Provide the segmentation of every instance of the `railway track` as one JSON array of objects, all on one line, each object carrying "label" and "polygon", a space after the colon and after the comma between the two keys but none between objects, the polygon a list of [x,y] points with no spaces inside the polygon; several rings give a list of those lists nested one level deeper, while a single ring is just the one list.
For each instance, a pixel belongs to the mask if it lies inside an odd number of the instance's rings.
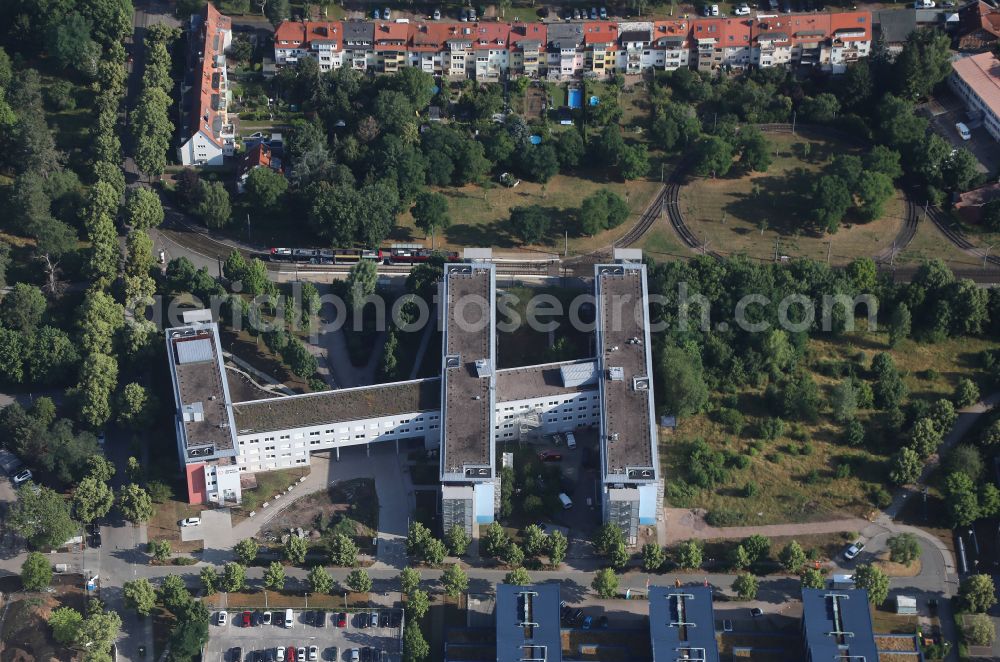
[{"label": "railway track", "polygon": [[984,263],[996,268],[1000,268],[1000,257],[988,255],[988,250],[981,249],[970,242],[964,235],[958,227],[937,208],[928,208],[928,215],[942,234],[957,247],[979,258],[984,258]]},{"label": "railway track", "polygon": [[667,185],[661,186],[657,194],[641,215],[638,222],[623,236],[614,242],[614,247],[619,248],[628,247],[639,241],[660,216],[663,212],[671,185]]},{"label": "railway track", "polygon": [[895,258],[912,240],[916,233],[920,216],[920,209],[909,196],[905,196],[904,224],[890,247],[884,249],[874,256],[875,264],[893,264]]}]

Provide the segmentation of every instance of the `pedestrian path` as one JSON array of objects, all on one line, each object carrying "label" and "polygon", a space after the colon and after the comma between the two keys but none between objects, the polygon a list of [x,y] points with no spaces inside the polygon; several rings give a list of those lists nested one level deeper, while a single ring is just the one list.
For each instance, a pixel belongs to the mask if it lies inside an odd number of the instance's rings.
[{"label": "pedestrian path", "polygon": [[870,526],[871,522],[861,518],[846,518],[819,522],[732,527],[714,527],[707,524],[702,514],[697,510],[674,508],[665,508],[665,527],[668,546],[690,539],[706,540],[711,539],[748,537],[757,534],[773,537],[848,532],[859,532]]}]

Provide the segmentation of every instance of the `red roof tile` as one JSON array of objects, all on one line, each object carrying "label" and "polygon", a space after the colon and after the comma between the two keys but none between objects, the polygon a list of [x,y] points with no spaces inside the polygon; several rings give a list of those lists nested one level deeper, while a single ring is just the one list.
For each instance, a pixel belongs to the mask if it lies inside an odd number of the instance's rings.
[{"label": "red roof tile", "polygon": [[584,44],[606,44],[616,42],[618,35],[618,24],[610,21],[589,21],[584,23]]},{"label": "red roof tile", "polygon": [[222,32],[231,30],[231,19],[217,11],[212,4],[208,3],[205,8],[205,15],[199,38],[202,44],[202,54],[194,85],[198,89],[195,95],[192,109],[191,126],[194,133],[201,131],[220,148],[223,144],[221,138],[217,137],[213,128],[217,124],[222,124],[225,119],[224,111],[213,109],[212,98],[225,96],[225,90],[220,89],[221,82],[220,71],[214,66],[217,56],[224,55],[225,43]]},{"label": "red roof tile", "polygon": [[540,43],[540,48],[544,47],[547,39],[547,27],[545,23],[515,23],[511,25],[508,39],[513,48],[518,48],[521,42],[536,41]]}]

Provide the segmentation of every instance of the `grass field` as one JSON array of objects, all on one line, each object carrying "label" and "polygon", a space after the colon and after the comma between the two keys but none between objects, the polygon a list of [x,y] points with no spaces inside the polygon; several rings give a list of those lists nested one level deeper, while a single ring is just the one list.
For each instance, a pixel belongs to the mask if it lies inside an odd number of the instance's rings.
[{"label": "grass field", "polygon": [[[982,266],[982,260],[968,254],[955,246],[939,231],[932,221],[921,219],[918,223],[917,232],[907,248],[897,255],[897,264],[918,264],[936,258],[942,259],[953,269]],[[978,239],[968,234],[970,242],[979,243]]]},{"label": "grass field", "polygon": [[[505,248],[519,246],[519,241],[511,235],[507,228],[511,208],[536,204],[551,210],[552,225],[547,242],[530,248],[561,253],[564,247],[564,232],[569,232],[569,249],[571,253],[583,253],[610,246],[615,239],[626,233],[649,203],[660,186],[659,182],[643,180],[624,183],[608,180],[597,171],[579,176],[556,175],[545,185],[524,181],[512,189],[498,186],[491,188],[469,185],[464,187],[437,189],[448,198],[452,224],[436,241],[437,247],[458,249],[467,246],[491,246]],[[606,188],[620,195],[627,201],[633,214],[620,226],[592,237],[576,236],[576,214],[582,199],[602,188]],[[410,215],[406,213],[400,217],[396,228],[390,236],[391,241],[429,241],[422,231],[416,228]]]},{"label": "grass field", "polygon": [[[784,435],[772,441],[755,441],[754,421],[770,415],[764,403],[763,388],[748,388],[738,393],[738,408],[745,416],[747,425],[739,436],[706,413],[680,420],[675,433],[660,435],[660,453],[667,475],[684,476],[686,442],[702,437],[712,448],[748,455],[750,462],[746,469],[732,469],[727,483],[711,489],[696,489],[688,495],[668,496],[670,504],[732,514],[740,525],[814,521],[843,516],[867,516],[872,510],[871,491],[886,483],[885,454],[877,448],[852,447],[842,442],[842,426],[833,422],[822,408],[819,422],[812,424],[786,422]],[[889,351],[884,334],[858,331],[839,337],[810,340],[806,364],[811,370],[824,400],[839,380],[823,375],[823,366],[845,361],[856,362],[864,354],[862,363],[866,369],[875,352],[890,351],[910,391],[910,398],[934,399],[951,396],[959,379],[976,374],[978,352],[999,346],[995,342],[965,337],[931,345],[908,341]],[[759,491],[751,500],[743,495],[748,482],[756,483]],[[850,476],[838,478],[835,473],[840,464],[850,465]],[[875,412],[861,411],[858,419],[865,423]]]},{"label": "grass field", "polygon": [[[830,141],[783,134],[767,134],[778,155],[766,173],[753,173],[744,177],[696,178],[681,189],[679,203],[688,225],[701,242],[707,241],[710,249],[726,254],[743,253],[760,259],[773,259],[777,243],[779,255],[826,260],[829,252],[831,264],[843,264],[859,256],[870,256],[889,246],[903,223],[904,203],[901,193],[887,203],[883,217],[875,221],[862,224],[852,224],[849,217],[836,234],[831,235],[815,232],[809,219],[813,206],[810,189],[816,175],[835,154],[858,152],[853,148]],[[810,145],[808,157],[802,157],[802,147],[805,143]]]}]

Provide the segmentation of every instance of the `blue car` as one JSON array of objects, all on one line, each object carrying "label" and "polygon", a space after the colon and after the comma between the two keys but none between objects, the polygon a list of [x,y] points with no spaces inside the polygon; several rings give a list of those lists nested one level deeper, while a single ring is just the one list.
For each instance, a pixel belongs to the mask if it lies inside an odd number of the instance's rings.
[{"label": "blue car", "polygon": [[586,616],[583,621],[582,629],[586,630],[590,630],[593,622],[592,616]]},{"label": "blue car", "polygon": [[380,11],[377,8],[373,10],[372,14],[372,18],[376,20],[380,19],[381,17]]}]

